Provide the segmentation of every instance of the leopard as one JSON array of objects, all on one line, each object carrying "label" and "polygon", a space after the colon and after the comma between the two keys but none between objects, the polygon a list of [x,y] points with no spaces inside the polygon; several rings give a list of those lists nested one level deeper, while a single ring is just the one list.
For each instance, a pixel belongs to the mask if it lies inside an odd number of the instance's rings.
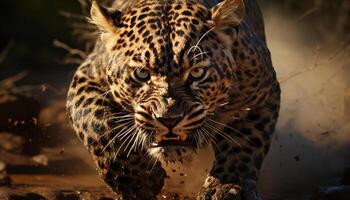
[{"label": "leopard", "polygon": [[266,39],[263,15],[256,0],[115,0],[111,5],[120,5],[108,7],[93,1],[91,7],[89,22],[95,26],[98,31],[95,41],[94,49],[80,65],[74,74],[68,90],[66,107],[69,119],[78,137],[93,157],[98,174],[108,187],[125,200],[133,199],[154,200],[161,191],[168,175],[164,169],[164,163],[180,163],[195,157],[198,150],[206,147],[210,148],[214,156],[214,160],[202,186],[195,198],[199,200],[221,200],[225,199],[252,200],[262,199],[257,190],[257,183],[261,166],[269,150],[279,115],[281,91]]}]

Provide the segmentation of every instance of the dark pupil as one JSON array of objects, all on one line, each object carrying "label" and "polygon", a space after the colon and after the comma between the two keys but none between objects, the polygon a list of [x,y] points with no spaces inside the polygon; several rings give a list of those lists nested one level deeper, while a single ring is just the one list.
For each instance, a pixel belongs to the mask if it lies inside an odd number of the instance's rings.
[{"label": "dark pupil", "polygon": [[[138,75],[138,79],[139,78],[142,80],[148,79],[147,70],[143,69],[140,69],[138,74],[137,72]],[[142,77],[139,76],[140,74],[141,76]],[[146,74],[146,78],[145,76]]]},{"label": "dark pupil", "polygon": [[146,73],[146,70],[144,69],[140,69],[140,73]]}]

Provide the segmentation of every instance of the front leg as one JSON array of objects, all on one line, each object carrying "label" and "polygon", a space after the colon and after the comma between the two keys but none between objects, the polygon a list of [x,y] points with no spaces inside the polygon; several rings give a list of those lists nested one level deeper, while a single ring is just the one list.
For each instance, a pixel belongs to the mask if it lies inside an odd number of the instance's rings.
[{"label": "front leg", "polygon": [[115,103],[111,97],[107,84],[104,82],[103,73],[99,73],[99,67],[88,64],[83,64],[76,73],[70,87],[67,99],[67,109],[69,117],[77,134],[93,156],[99,173],[103,179],[116,193],[121,195],[123,199],[145,199],[149,200],[156,199],[156,196],[160,191],[163,185],[163,180],[165,176],[165,172],[158,161],[153,160],[146,156],[146,151],[131,149],[135,133],[132,114],[128,113]]},{"label": "front leg", "polygon": [[197,200],[232,200],[259,200],[260,198],[256,190],[256,183],[263,160],[269,149],[272,135],[275,129],[279,110],[279,98],[276,97],[275,101],[271,101],[261,108],[250,111],[244,120],[232,122],[222,126],[223,131],[216,131],[216,135],[229,135],[231,139],[226,139],[229,137],[218,137],[215,147],[215,159],[214,164],[198,197]]}]

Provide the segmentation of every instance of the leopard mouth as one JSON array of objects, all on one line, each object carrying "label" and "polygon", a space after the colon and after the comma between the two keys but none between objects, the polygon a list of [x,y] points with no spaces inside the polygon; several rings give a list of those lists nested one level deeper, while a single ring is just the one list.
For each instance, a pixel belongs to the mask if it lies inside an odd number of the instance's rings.
[{"label": "leopard mouth", "polygon": [[157,142],[155,141],[151,143],[151,148],[163,147],[174,146],[193,146],[195,145],[191,142],[186,142],[174,140],[167,140],[169,141],[165,141]]},{"label": "leopard mouth", "polygon": [[180,136],[176,136],[173,134],[172,133],[173,137],[164,137],[160,140],[155,140],[153,137],[153,140],[150,145],[151,148],[163,147],[176,146],[190,147],[194,147],[195,145],[195,141],[192,136],[191,138],[190,136],[185,139],[187,140],[184,141],[180,139]]}]

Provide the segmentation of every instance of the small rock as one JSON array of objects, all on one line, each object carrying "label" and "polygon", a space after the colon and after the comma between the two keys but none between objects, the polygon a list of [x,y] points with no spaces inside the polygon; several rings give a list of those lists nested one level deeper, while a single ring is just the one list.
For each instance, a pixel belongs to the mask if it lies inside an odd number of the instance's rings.
[{"label": "small rock", "polygon": [[322,132],[321,135],[329,135],[331,133],[328,131],[324,131],[326,132]]},{"label": "small rock", "polygon": [[45,166],[47,166],[49,161],[48,157],[45,155],[40,154],[40,155],[35,156],[31,159],[34,159],[32,160],[39,164]]},{"label": "small rock", "polygon": [[60,155],[63,155],[65,153],[65,149],[63,147],[59,152]]},{"label": "small rock", "polygon": [[15,135],[11,133],[0,133],[0,149],[5,151],[15,153],[19,153],[21,152],[23,148],[23,144],[25,143],[23,138],[17,135]]},{"label": "small rock", "polygon": [[4,162],[0,161],[0,173],[5,172],[6,168],[6,164]]}]

